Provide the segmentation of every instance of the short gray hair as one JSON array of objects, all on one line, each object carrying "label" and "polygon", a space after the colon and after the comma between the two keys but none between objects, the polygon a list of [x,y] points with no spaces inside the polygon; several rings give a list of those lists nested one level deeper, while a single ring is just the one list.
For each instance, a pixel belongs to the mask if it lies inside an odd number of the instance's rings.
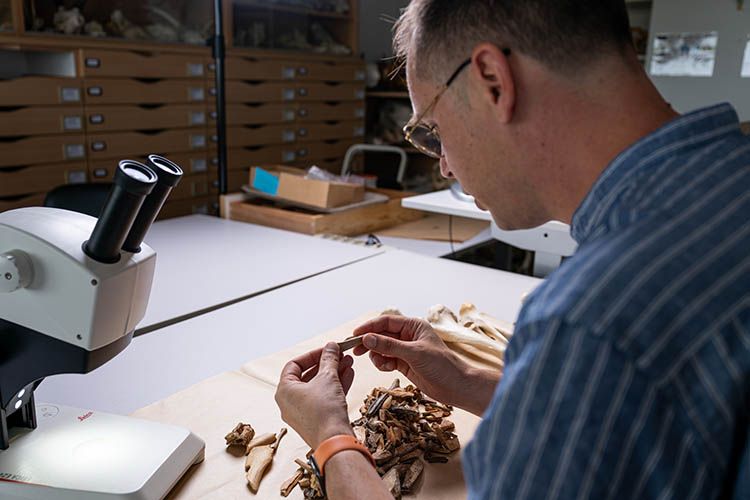
[{"label": "short gray hair", "polygon": [[444,79],[451,70],[451,66],[470,56],[472,49],[480,42],[490,42],[500,47],[507,47],[533,58],[559,73],[574,74],[602,55],[615,53],[624,54],[627,47],[633,47],[627,10],[624,0],[411,0],[394,27],[394,48],[396,56],[406,61],[407,56],[415,58],[417,72],[421,77],[430,76]]}]

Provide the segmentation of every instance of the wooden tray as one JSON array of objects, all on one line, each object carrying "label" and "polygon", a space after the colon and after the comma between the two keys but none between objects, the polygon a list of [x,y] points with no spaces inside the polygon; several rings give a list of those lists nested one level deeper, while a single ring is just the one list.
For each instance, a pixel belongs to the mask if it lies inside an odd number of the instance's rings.
[{"label": "wooden tray", "polygon": [[311,235],[320,234],[335,234],[349,236],[365,234],[422,218],[425,214],[421,211],[406,209],[401,206],[401,199],[413,195],[413,193],[382,189],[369,189],[368,191],[387,195],[391,199],[386,202],[331,214],[316,214],[300,210],[278,208],[266,202],[254,200],[244,200],[244,194],[234,194],[221,197],[220,205],[222,217],[238,221],[252,223]]}]

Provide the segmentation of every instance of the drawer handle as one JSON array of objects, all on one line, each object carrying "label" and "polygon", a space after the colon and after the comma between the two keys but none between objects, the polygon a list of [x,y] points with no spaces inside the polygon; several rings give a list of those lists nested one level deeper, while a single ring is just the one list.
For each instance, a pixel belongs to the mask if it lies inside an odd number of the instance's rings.
[{"label": "drawer handle", "polygon": [[87,91],[88,95],[97,97],[103,95],[103,91],[102,87],[98,86],[93,86],[95,87],[89,87]]},{"label": "drawer handle", "polygon": [[212,62],[208,64],[208,70],[212,72],[214,72],[216,69],[216,64]]},{"label": "drawer handle", "polygon": [[215,87],[211,87],[209,90],[209,95],[214,96],[218,95],[217,94],[217,89]]},{"label": "drawer handle", "polygon": [[365,91],[363,90],[357,90],[354,95],[356,99],[364,99],[365,95]]},{"label": "drawer handle", "polygon": [[304,157],[308,155],[308,150],[304,148],[303,149],[299,149],[296,154],[300,157]]},{"label": "drawer handle", "polygon": [[89,122],[92,124],[96,125],[103,124],[105,120],[104,115],[100,114],[93,114],[89,116]]},{"label": "drawer handle", "polygon": [[101,65],[101,61],[99,58],[91,57],[87,57],[85,60],[85,66],[89,68],[99,68]]},{"label": "drawer handle", "polygon": [[306,137],[308,134],[308,130],[305,128],[300,128],[298,134],[302,137]]},{"label": "drawer handle", "polygon": [[357,137],[363,136],[365,135],[365,131],[364,127],[359,126],[354,128],[354,136]]},{"label": "drawer handle", "polygon": [[216,120],[218,117],[218,113],[215,111],[211,111],[210,114],[211,119],[212,119]]},{"label": "drawer handle", "polygon": [[309,113],[307,109],[305,108],[300,108],[298,111],[299,116],[305,118],[303,117],[307,117]]},{"label": "drawer handle", "polygon": [[308,90],[305,88],[301,88],[298,90],[298,94],[303,97],[308,95]]},{"label": "drawer handle", "polygon": [[363,108],[359,108],[355,109],[355,117],[358,118],[364,118],[365,116],[365,109]]},{"label": "drawer handle", "polygon": [[82,130],[83,126],[83,121],[81,116],[65,116],[63,119],[63,129],[67,131],[70,130]]},{"label": "drawer handle", "polygon": [[70,144],[65,146],[65,155],[66,159],[76,159],[85,157],[85,148],[83,144]]},{"label": "drawer handle", "polygon": [[91,145],[91,149],[97,152],[104,151],[108,148],[105,141],[94,141]]},{"label": "drawer handle", "polygon": [[355,79],[356,80],[360,81],[364,81],[366,77],[366,74],[364,70],[356,70],[354,75]]},{"label": "drawer handle", "polygon": [[213,157],[211,160],[212,165],[217,166],[219,165],[219,161],[218,157]]},{"label": "drawer handle", "polygon": [[303,66],[298,68],[298,74],[301,76],[306,76],[308,73],[308,68]]},{"label": "drawer handle", "polygon": [[80,88],[63,87],[60,91],[60,98],[62,102],[80,102],[81,98]]}]

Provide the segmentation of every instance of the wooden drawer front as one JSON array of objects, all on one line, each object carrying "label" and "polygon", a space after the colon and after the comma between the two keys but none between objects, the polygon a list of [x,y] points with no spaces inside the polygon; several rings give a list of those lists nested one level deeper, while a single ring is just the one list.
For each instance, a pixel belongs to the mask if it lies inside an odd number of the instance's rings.
[{"label": "wooden drawer front", "polygon": [[227,106],[227,125],[247,125],[320,121],[364,119],[365,115],[364,103],[348,102],[335,104],[323,103],[276,104],[272,103],[255,105],[235,104]]},{"label": "wooden drawer front", "polygon": [[167,201],[162,208],[157,218],[158,220],[195,214],[213,214],[217,213],[218,203],[215,197],[209,196],[204,197],[190,198],[181,200]]},{"label": "wooden drawer front", "polygon": [[[184,170],[184,175],[205,174],[214,176],[216,171],[213,155],[205,152],[199,152],[195,153],[185,153],[167,154],[168,158],[179,165]],[[93,182],[106,182],[111,181],[119,159],[110,159],[108,160],[97,160],[88,162],[88,166],[89,180]],[[134,155],[129,158],[141,161],[146,161],[146,155]]]},{"label": "wooden drawer front", "polygon": [[87,171],[85,162],[71,162],[66,163],[25,167],[0,169],[0,197],[22,195],[47,191],[63,184],[82,183],[87,181]]},{"label": "wooden drawer front", "polygon": [[0,106],[56,105],[54,104],[76,105],[81,103],[83,99],[81,80],[65,78],[41,77],[22,77],[17,79],[7,80],[0,80]]},{"label": "wooden drawer front", "polygon": [[364,102],[353,102],[325,103],[298,103],[297,120],[301,122],[320,121],[349,120],[364,120],[365,116],[365,107]]},{"label": "wooden drawer front", "polygon": [[81,52],[81,67],[82,75],[89,77],[98,77],[102,76],[113,77],[166,78],[204,78],[207,73],[205,58],[201,55],[170,54],[158,53],[146,53],[122,51],[94,50],[84,49]]},{"label": "wooden drawer front", "polygon": [[205,196],[209,194],[209,184],[207,176],[205,174],[201,175],[185,176],[175,188],[171,192],[167,200],[168,201],[180,200],[190,198]]},{"label": "wooden drawer front", "polygon": [[295,80],[297,73],[297,64],[291,61],[261,59],[237,57],[228,57],[226,60],[226,78],[240,80]]},{"label": "wooden drawer front", "polygon": [[337,84],[315,83],[298,83],[296,88],[297,93],[294,100],[303,102],[308,101],[362,101],[365,97],[365,92],[364,85],[347,83]]},{"label": "wooden drawer front", "polygon": [[242,167],[244,168],[233,170],[229,170],[227,180],[227,192],[230,193],[237,192],[241,191],[243,185],[249,185],[249,173],[250,167]]},{"label": "wooden drawer front", "polygon": [[365,80],[365,70],[362,64],[349,64],[285,60],[237,57],[229,57],[227,61],[227,79],[254,80],[315,81],[356,82]]},{"label": "wooden drawer front", "polygon": [[289,125],[282,125],[242,126],[227,127],[227,144],[231,147],[258,146],[276,144],[288,144],[300,140],[298,133],[299,126],[291,124]]},{"label": "wooden drawer front", "polygon": [[19,208],[35,206],[43,206],[43,204],[46,193],[39,193],[17,197],[13,197],[4,199],[0,198],[0,212]]},{"label": "wooden drawer front", "polygon": [[316,141],[351,138],[358,138],[358,140],[363,140],[365,133],[364,125],[362,121],[345,121],[347,122],[325,123],[314,123],[301,125],[297,127],[297,141]]},{"label": "wooden drawer front", "polygon": [[304,161],[317,160],[331,158],[343,158],[349,148],[353,144],[352,140],[342,140],[338,141],[298,144],[295,150],[295,161]]},{"label": "wooden drawer front", "polygon": [[184,152],[194,150],[205,150],[208,145],[208,139],[204,129],[189,129],[187,130],[170,130],[153,134],[134,132],[126,132],[89,135],[87,140],[89,157],[93,159],[102,158],[114,158],[121,159],[127,156],[133,156],[174,152]]},{"label": "wooden drawer front", "polygon": [[62,135],[60,136],[47,136],[31,137],[10,141],[0,141],[0,167],[7,166],[29,165],[84,160],[86,156],[86,142],[84,136],[74,135]]},{"label": "wooden drawer front", "polygon": [[340,82],[364,82],[366,77],[364,65],[358,64],[354,65],[348,64],[317,62],[309,62],[299,61],[296,66],[296,79],[301,80],[323,81]]},{"label": "wooden drawer front", "polygon": [[[226,81],[226,103],[248,103],[271,102],[292,102],[296,100],[297,89],[294,84],[274,83],[262,82],[264,83],[253,83],[241,81]],[[211,88],[210,94],[215,96],[215,88]]]},{"label": "wooden drawer front", "polygon": [[228,164],[228,170],[233,170],[245,168],[256,165],[270,164],[289,163],[296,160],[294,145],[282,146],[251,147],[241,148],[231,148],[227,150]]},{"label": "wooden drawer front", "polygon": [[4,111],[0,111],[0,136],[17,136],[68,133],[82,133],[84,129],[84,119],[82,107],[27,107]]},{"label": "wooden drawer front", "polygon": [[86,121],[88,133],[99,132],[135,130],[148,130],[172,128],[197,127],[204,126],[208,123],[208,118],[205,105],[167,105],[154,108],[148,108],[137,106],[91,106],[86,109]]},{"label": "wooden drawer front", "polygon": [[148,83],[130,79],[98,79],[85,81],[85,100],[88,105],[109,104],[160,104],[183,103],[198,103],[207,102],[208,94],[203,80],[192,81],[188,80],[164,80]]}]

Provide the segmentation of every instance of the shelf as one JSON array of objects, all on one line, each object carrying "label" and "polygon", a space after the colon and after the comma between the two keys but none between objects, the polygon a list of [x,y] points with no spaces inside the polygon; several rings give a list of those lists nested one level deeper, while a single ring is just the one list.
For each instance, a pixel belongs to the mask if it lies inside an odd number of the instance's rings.
[{"label": "shelf", "polygon": [[234,5],[236,6],[257,8],[270,11],[296,14],[314,17],[351,20],[351,17],[349,13],[341,13],[320,11],[303,7],[298,7],[280,4],[270,4],[266,1],[254,0],[234,0]]},{"label": "shelf", "polygon": [[367,97],[380,98],[389,98],[410,99],[409,93],[406,91],[369,91],[366,93]]},{"label": "shelf", "polygon": [[31,48],[35,47],[65,49],[92,48],[102,49],[100,48],[142,51],[152,51],[156,50],[185,53],[202,53],[210,57],[210,48],[205,45],[182,43],[172,43],[156,42],[148,40],[132,40],[112,37],[100,38],[83,35],[71,35],[48,33],[25,32],[22,36],[14,33],[0,32],[0,46],[16,48],[26,47]]},{"label": "shelf", "polygon": [[630,6],[635,7],[649,7],[653,4],[653,0],[626,0],[626,5],[630,7]]}]

